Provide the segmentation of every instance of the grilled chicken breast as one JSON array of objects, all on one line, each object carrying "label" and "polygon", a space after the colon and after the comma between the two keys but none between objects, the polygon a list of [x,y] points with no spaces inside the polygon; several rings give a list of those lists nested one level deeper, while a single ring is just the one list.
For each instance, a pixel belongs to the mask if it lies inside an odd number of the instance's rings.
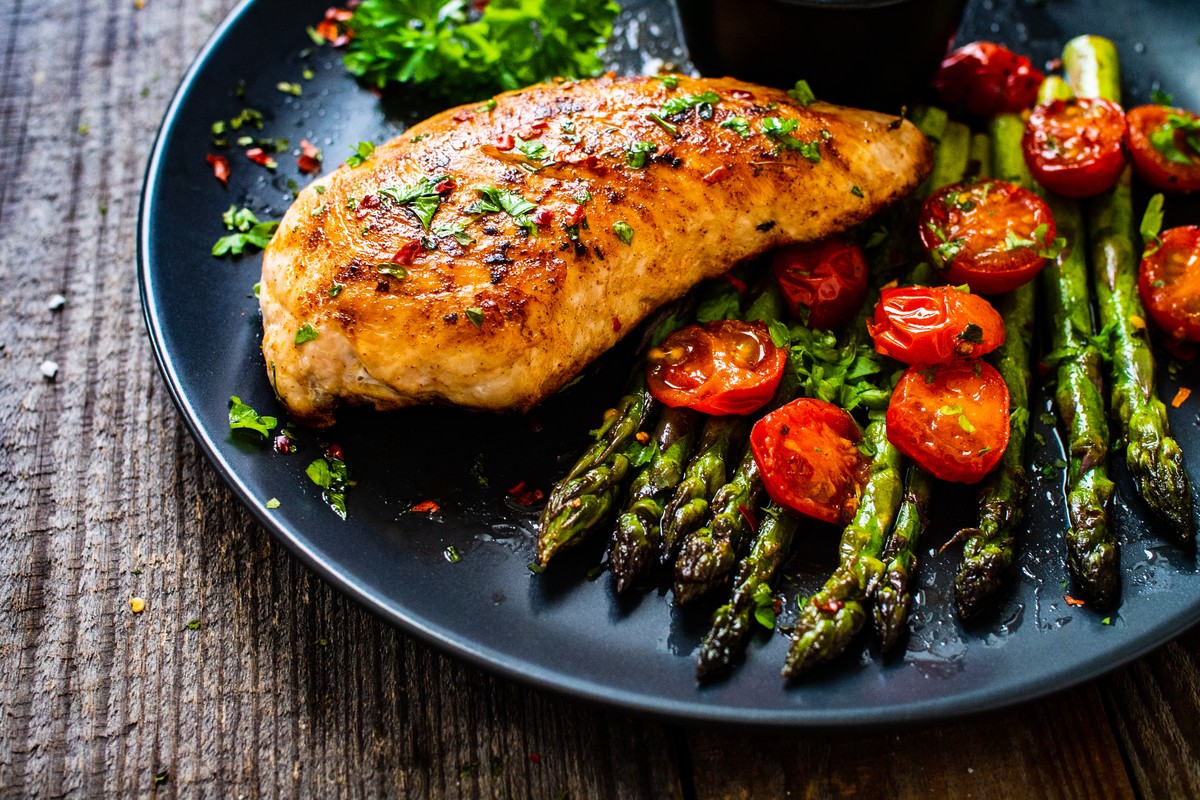
[{"label": "grilled chicken breast", "polygon": [[308,424],[329,425],[341,403],[365,404],[383,410],[439,400],[481,410],[527,410],[558,389],[656,308],[740,261],[781,245],[820,239],[854,225],[915,188],[931,168],[931,147],[913,125],[889,116],[819,103],[803,106],[781,91],[728,79],[610,78],[542,85],[498,96],[494,103],[450,109],[406,131],[357,166],[345,165],[302,190],[265,252],[260,297],[264,326],[263,349],[270,379],[293,415]]}]

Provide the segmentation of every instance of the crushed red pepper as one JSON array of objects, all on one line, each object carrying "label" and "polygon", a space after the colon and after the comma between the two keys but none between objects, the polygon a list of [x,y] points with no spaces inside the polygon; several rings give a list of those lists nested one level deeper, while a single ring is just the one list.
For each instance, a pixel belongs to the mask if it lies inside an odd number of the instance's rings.
[{"label": "crushed red pepper", "polygon": [[206,160],[213,170],[214,176],[223,186],[227,186],[231,170],[228,160],[225,156],[212,154],[207,154]]}]

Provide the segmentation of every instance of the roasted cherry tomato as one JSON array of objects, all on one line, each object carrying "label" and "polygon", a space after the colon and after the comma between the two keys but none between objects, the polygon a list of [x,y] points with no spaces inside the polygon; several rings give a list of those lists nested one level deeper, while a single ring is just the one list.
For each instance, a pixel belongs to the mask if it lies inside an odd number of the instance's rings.
[{"label": "roasted cherry tomato", "polygon": [[864,254],[858,244],[836,237],[813,244],[788,246],[777,251],[772,260],[772,269],[793,316],[802,318],[807,308],[807,323],[813,329],[828,330],[839,328],[851,319],[866,297],[868,281],[868,271]]},{"label": "roasted cherry tomato", "polygon": [[945,103],[963,107],[972,114],[988,116],[1003,112],[1018,112],[1033,105],[1044,76],[1028,59],[992,42],[974,42],[952,52],[942,63],[934,81],[935,88]]},{"label": "roasted cherry tomato", "polygon": [[1156,105],[1136,107],[1127,113],[1127,142],[1133,164],[1140,177],[1155,187],[1168,191],[1185,192],[1200,191],[1200,117],[1187,111]]},{"label": "roasted cherry tomato", "polygon": [[1200,225],[1172,228],[1161,234],[1161,244],[1157,249],[1149,248],[1141,263],[1139,278],[1139,294],[1149,314],[1156,324],[1174,340],[1200,341]]},{"label": "roasted cherry tomato", "polygon": [[856,510],[868,473],[868,459],[858,448],[861,432],[856,422],[846,411],[826,401],[802,397],[766,415],[755,424],[751,434],[751,448],[767,491],[772,500],[796,512],[830,523],[848,522]]},{"label": "roasted cherry tomato", "polygon": [[1022,143],[1024,158],[1034,178],[1042,185],[1054,192],[1067,197],[1085,197],[1094,195],[1113,187],[1124,168],[1125,158],[1122,145],[1126,131],[1125,114],[1119,105],[1100,98],[1075,98],[1068,100],[1060,99],[1035,107],[1026,125]]},{"label": "roasted cherry tomato", "polygon": [[954,287],[902,287],[883,290],[868,329],[878,352],[911,365],[927,365],[947,363],[958,359],[975,358],[993,350],[1005,341],[1004,320],[987,300]]},{"label": "roasted cherry tomato", "polygon": [[977,482],[996,466],[1007,447],[1010,434],[1008,389],[1001,375],[985,361],[974,361],[920,368],[909,367],[894,390],[886,416],[888,440],[899,450],[932,475],[945,480],[969,484]]},{"label": "roasted cherry tomato", "polygon": [[671,334],[660,347],[652,348],[648,354],[647,381],[651,394],[667,406],[676,407],[684,406],[713,415],[742,415],[755,411],[771,399],[781,379],[787,359],[786,350],[776,347],[764,323],[723,320],[700,325],[689,325]]},{"label": "roasted cherry tomato", "polygon": [[945,187],[933,194],[923,206],[920,221],[920,237],[934,264],[944,271],[948,283],[969,285],[973,292],[988,295],[1010,291],[1030,281],[1046,265],[1046,253],[1056,237],[1055,221],[1047,204],[1033,192],[1003,181],[966,181]]}]

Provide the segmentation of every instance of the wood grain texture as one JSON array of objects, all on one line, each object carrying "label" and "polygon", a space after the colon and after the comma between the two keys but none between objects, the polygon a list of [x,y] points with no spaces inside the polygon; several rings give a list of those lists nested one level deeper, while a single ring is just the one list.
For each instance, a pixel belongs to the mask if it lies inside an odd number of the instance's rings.
[{"label": "wood grain texture", "polygon": [[[134,275],[136,206],[153,135],[182,72],[233,2],[219,0],[106,0],[5,0],[0,37],[0,577],[0,795],[7,797],[173,797],[690,798],[858,795],[1019,797],[1186,796],[1200,793],[1196,754],[1200,639],[1194,632],[1103,682],[1002,713],[935,727],[860,735],[749,734],[728,729],[682,728],[582,705],[501,681],[407,639],[334,592],[269,537],[230,496],[193,444],[158,377],[141,318]],[[45,381],[38,370],[47,358],[60,365],[56,381]],[[131,596],[146,598],[146,612],[131,614]],[[60,291],[69,301],[57,312],[46,305]]]}]

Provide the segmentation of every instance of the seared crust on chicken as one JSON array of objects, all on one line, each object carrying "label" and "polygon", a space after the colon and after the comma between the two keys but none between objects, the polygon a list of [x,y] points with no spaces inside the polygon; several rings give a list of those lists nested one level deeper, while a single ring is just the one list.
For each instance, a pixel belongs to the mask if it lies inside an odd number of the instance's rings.
[{"label": "seared crust on chicken", "polygon": [[[328,425],[342,402],[387,409],[438,401],[484,410],[528,410],[553,393],[656,308],[742,260],[784,244],[817,240],[852,226],[914,189],[930,170],[931,147],[914,125],[886,115],[817,103],[804,107],[781,91],[728,79],[679,78],[674,88],[658,78],[611,78],[542,85],[498,96],[493,104],[450,109],[404,132],[357,167],[343,166],[301,191],[265,252],[260,294],[268,375],[294,417],[311,424]],[[309,324],[318,337],[297,345],[297,332]]]}]

